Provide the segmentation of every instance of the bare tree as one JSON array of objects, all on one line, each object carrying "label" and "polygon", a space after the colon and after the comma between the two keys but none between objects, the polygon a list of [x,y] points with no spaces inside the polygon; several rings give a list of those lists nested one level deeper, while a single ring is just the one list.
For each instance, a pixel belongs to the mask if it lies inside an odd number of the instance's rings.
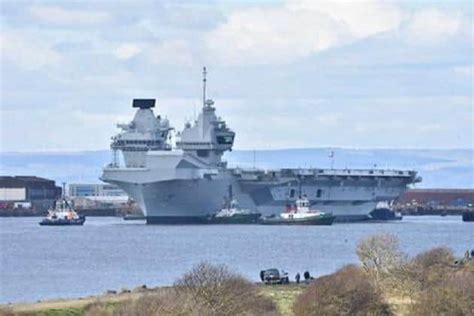
[{"label": "bare tree", "polygon": [[394,235],[390,234],[377,234],[362,240],[357,247],[357,254],[364,270],[372,276],[374,277],[375,281],[379,282],[389,278],[396,277],[401,267],[403,267],[407,260],[407,256],[400,250],[398,238]]}]

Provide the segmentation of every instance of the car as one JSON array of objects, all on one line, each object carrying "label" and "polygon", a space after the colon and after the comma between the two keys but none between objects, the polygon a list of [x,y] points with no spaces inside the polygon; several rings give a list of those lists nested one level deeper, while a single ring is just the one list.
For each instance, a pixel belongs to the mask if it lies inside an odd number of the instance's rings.
[{"label": "car", "polygon": [[277,269],[276,268],[272,268],[263,271],[263,282],[266,284],[289,284],[289,278],[288,273],[282,270],[281,272]]}]

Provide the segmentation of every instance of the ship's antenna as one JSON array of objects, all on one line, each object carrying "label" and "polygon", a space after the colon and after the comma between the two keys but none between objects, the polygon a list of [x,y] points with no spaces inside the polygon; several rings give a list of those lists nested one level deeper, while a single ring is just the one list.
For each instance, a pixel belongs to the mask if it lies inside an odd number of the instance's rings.
[{"label": "ship's antenna", "polygon": [[203,67],[203,73],[202,71],[203,79],[203,108],[206,104],[206,80],[207,82],[206,78],[207,72],[206,67]]},{"label": "ship's antenna", "polygon": [[331,150],[329,154],[329,156],[331,160],[331,169],[334,169],[334,150]]},{"label": "ship's antenna", "polygon": [[253,152],[253,169],[256,170],[256,151],[254,147]]}]

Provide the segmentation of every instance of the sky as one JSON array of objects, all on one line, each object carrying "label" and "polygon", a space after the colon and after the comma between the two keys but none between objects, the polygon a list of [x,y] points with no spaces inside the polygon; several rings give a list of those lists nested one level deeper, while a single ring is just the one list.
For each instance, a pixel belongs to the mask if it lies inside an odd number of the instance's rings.
[{"label": "sky", "polygon": [[208,67],[208,94],[216,103],[217,111],[237,133],[234,149],[261,149],[328,147],[377,148],[474,148],[473,61],[473,5],[471,1],[315,1],[311,0],[279,1],[37,1],[1,0],[0,47],[1,51],[0,74],[0,151],[7,152],[100,150],[108,148],[111,136],[118,132],[115,123],[130,121],[134,113],[131,104],[133,98],[157,98],[156,113],[168,118],[178,131],[201,109],[201,76],[202,66]]}]

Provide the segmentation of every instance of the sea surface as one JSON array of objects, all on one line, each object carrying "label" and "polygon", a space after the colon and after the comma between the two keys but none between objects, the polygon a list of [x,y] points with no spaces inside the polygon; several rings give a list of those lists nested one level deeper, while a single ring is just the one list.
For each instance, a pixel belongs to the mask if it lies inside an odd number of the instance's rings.
[{"label": "sea surface", "polygon": [[109,289],[133,288],[143,284],[149,286],[170,285],[184,273],[200,262],[222,263],[251,280],[258,281],[260,269],[275,267],[287,270],[292,278],[297,272],[310,271],[313,276],[328,274],[349,263],[357,263],[356,246],[360,240],[376,233],[388,232],[399,236],[402,250],[410,255],[439,246],[448,246],[460,257],[467,249],[474,249],[474,223],[463,223],[460,216],[437,217],[433,216],[419,217],[406,217],[400,222],[383,223],[335,224],[329,227],[307,226],[214,225],[210,226],[150,226],[141,221],[124,221],[120,218],[104,217],[89,217],[83,227],[42,227],[38,225],[40,218],[0,218],[0,303],[15,302],[31,302],[44,299],[81,297],[102,293]]}]

